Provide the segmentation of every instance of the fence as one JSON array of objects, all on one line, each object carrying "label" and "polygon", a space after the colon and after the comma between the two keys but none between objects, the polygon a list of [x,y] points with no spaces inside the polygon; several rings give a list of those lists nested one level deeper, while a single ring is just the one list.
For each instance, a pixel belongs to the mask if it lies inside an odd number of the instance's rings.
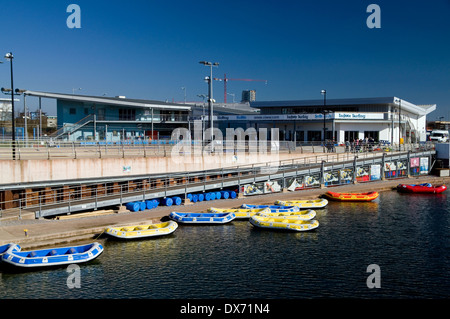
[{"label": "fence", "polygon": [[[46,159],[58,159],[97,158],[119,158],[161,156],[170,156],[175,145],[180,147],[182,141],[168,140],[125,140],[116,142],[96,141],[69,142],[58,140],[29,140],[28,142],[20,140],[13,143],[9,141],[0,141],[0,160],[13,159],[13,150],[15,160]],[[434,149],[434,143],[426,143],[404,144],[400,148],[396,145],[391,146],[384,144],[363,145],[358,147],[331,144],[326,142],[303,142],[281,141],[272,142],[248,141],[240,143],[232,143],[235,145],[227,149],[227,142],[205,143],[199,143],[192,141],[189,149],[196,154],[208,153],[213,150],[217,152],[221,151],[246,152],[256,151],[263,146],[270,152],[277,152],[324,153],[341,153],[346,152],[355,153],[379,151],[406,151],[429,150]],[[180,148],[181,152],[187,148]]]}]

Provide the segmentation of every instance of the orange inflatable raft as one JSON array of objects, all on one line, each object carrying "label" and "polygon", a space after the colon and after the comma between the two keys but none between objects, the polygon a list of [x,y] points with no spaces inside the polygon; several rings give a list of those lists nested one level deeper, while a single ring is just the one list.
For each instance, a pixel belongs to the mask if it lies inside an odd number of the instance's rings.
[{"label": "orange inflatable raft", "polygon": [[354,193],[340,193],[328,191],[324,194],[328,199],[338,201],[371,201],[375,199],[379,196],[379,192]]}]

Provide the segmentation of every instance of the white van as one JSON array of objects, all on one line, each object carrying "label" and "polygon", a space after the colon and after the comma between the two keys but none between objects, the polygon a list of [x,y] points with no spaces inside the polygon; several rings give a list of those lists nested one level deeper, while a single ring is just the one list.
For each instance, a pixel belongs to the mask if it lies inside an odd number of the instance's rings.
[{"label": "white van", "polygon": [[446,130],[433,130],[430,135],[430,140],[433,142],[443,142],[441,143],[449,142],[449,132]]}]

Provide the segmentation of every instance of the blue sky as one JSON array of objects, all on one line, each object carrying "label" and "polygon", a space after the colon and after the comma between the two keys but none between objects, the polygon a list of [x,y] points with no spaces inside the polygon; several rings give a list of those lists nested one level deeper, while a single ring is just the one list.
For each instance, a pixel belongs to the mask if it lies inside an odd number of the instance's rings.
[{"label": "blue sky", "polygon": [[[397,96],[416,104],[437,104],[438,109],[429,116],[433,120],[440,116],[450,120],[450,0],[418,1],[396,1],[358,0],[336,1],[258,1],[254,0],[190,1],[92,1],[83,0],[57,1],[30,1],[16,0],[2,3],[0,21],[1,30],[0,54],[13,51],[15,87],[48,92],[71,93],[73,88],[82,88],[79,94],[112,96],[123,95],[132,98],[184,101],[184,86],[188,101],[199,101],[197,94],[207,94],[207,84],[202,79],[209,74],[209,69],[197,62],[204,60],[220,63],[219,68],[213,68],[213,76],[221,78],[226,74],[228,78],[264,79],[269,82],[229,81],[227,90],[240,100],[242,90],[256,89],[258,100],[321,99],[320,90],[327,89],[327,98]],[[366,26],[367,6],[372,3],[379,4],[381,11],[381,29],[371,29]],[[81,29],[69,29],[66,24],[68,4],[79,4],[81,11]],[[6,61],[0,67],[0,87],[10,87],[9,65]],[[224,92],[223,83],[214,81],[214,97],[219,102],[223,101]],[[55,115],[54,101],[44,100],[44,109]],[[30,99],[30,109],[37,107],[37,100]]]}]

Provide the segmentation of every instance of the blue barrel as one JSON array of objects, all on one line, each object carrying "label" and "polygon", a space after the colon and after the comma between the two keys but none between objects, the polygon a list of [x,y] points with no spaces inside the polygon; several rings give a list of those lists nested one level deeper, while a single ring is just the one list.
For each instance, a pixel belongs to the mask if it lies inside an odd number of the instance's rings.
[{"label": "blue barrel", "polygon": [[139,208],[140,211],[144,211],[145,210],[147,206],[145,201],[141,201],[143,202],[139,202],[140,207]]},{"label": "blue barrel", "polygon": [[186,199],[187,198],[190,200],[192,200],[192,197],[193,195],[189,193],[189,194],[186,195]]},{"label": "blue barrel", "polygon": [[200,193],[196,196],[198,196],[198,201],[201,202],[205,200],[205,197],[203,193]]},{"label": "blue barrel", "polygon": [[210,198],[211,200],[215,200],[216,198],[215,192],[210,192]]},{"label": "blue barrel", "polygon": [[192,197],[192,202],[194,202],[194,203],[198,201],[199,200],[199,196],[196,194],[195,193]]},{"label": "blue barrel", "polygon": [[166,206],[171,206],[173,203],[173,199],[169,197],[168,197],[164,199],[163,200],[163,204]]},{"label": "blue barrel", "polygon": [[146,205],[147,210],[148,209],[152,209],[156,207],[155,202],[154,204],[153,200],[147,200],[145,201]]},{"label": "blue barrel", "polygon": [[211,199],[211,194],[209,193],[205,193],[204,196],[206,201],[210,201]]},{"label": "blue barrel", "polygon": [[221,193],[222,192],[218,191],[214,193],[216,194],[215,195],[216,199],[221,199]]},{"label": "blue barrel", "polygon": [[228,199],[230,195],[228,191],[221,191],[221,194],[222,198],[227,199]]},{"label": "blue barrel", "polygon": [[234,199],[238,196],[237,195],[235,191],[230,191],[230,196],[228,196],[232,199]]},{"label": "blue barrel", "polygon": [[140,207],[140,204],[137,202],[130,202],[125,205],[128,210],[134,212],[135,212],[139,211]]},{"label": "blue barrel", "polygon": [[150,201],[154,202],[153,203],[155,209],[159,204],[160,203],[158,199],[154,199]]},{"label": "blue barrel", "polygon": [[173,203],[178,206],[181,205],[182,201],[181,197],[172,197]]}]

